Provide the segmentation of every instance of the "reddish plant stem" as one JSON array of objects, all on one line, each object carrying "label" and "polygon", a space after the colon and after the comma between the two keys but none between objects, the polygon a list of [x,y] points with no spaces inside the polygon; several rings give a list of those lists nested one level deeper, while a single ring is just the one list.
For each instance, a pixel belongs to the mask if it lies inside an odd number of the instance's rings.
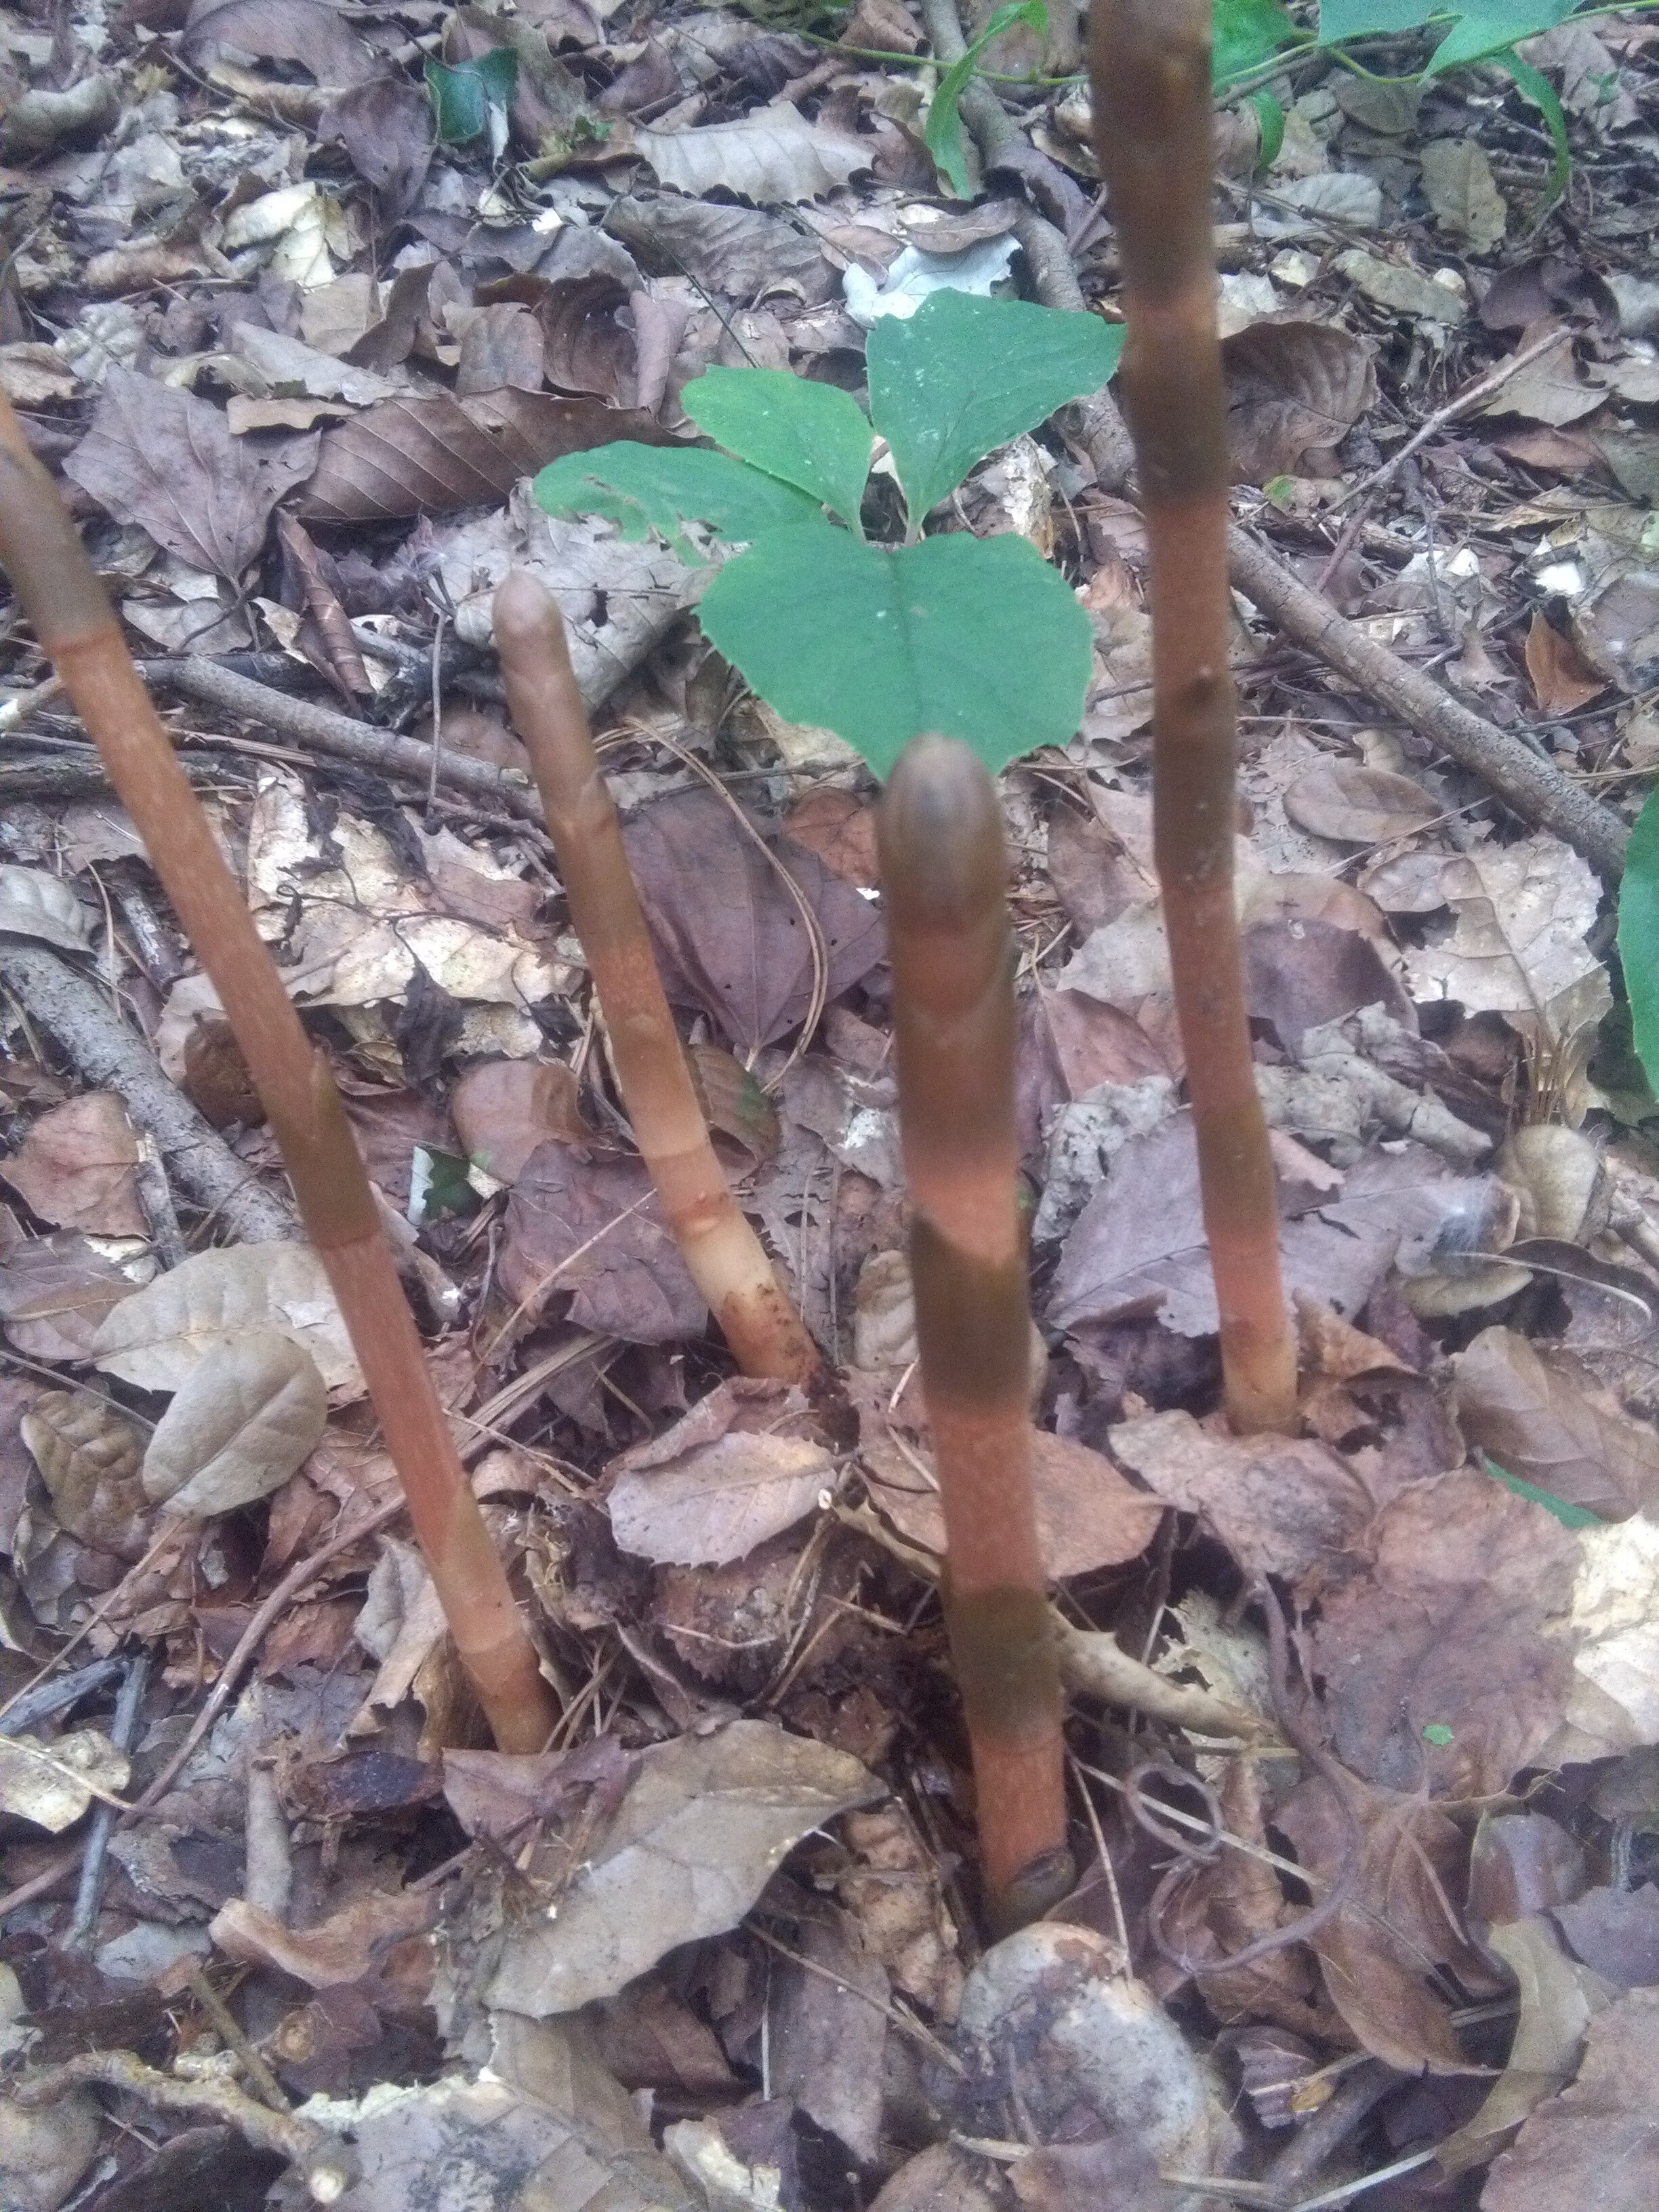
[{"label": "reddish plant stem", "polygon": [[542,1749],[557,1717],[555,1705],[459,1458],[380,1224],[369,1183],[328,1066],[310,1043],[133,665],[90,562],[46,472],[28,450],[15,414],[0,397],[0,562],[88,730],[231,1022],[283,1152],[304,1224],[325,1267],[361,1364],[451,1632],[501,1747],[519,1752]]},{"label": "reddish plant stem", "polygon": [[989,775],[959,740],[919,737],[902,755],[878,808],[881,872],[894,975],[893,1005],[904,1159],[914,1205],[911,1250],[921,1362],[947,1535],[946,1616],[972,1747],[986,1885],[992,1920],[1004,1929],[1031,1918],[1069,1887],[1059,1665],[1048,1621],[1030,1466],[1030,1320],[1024,1238],[1018,1213],[1014,1079],[1013,949],[1006,907],[1006,863],[1000,810]]},{"label": "reddish plant stem", "polygon": [[1237,1429],[1288,1428],[1296,1416],[1295,1339],[1282,1287],[1276,1197],[1266,1124],[1254,1081],[1234,895],[1235,701],[1228,662],[1228,457],[1224,397],[1216,325],[1212,235],[1209,0],[1094,0],[1091,42],[1096,142],[1119,243],[1127,331],[1119,382],[1138,457],[1148,536],[1154,684],[1154,842],[1198,1147],[1204,1216],[1218,1299],[1227,1412]]},{"label": "reddish plant stem", "polygon": [[528,750],[574,925],[597,993],[626,1110],[673,1233],[696,1283],[744,1372],[806,1382],[818,1374],[820,1356],[752,1228],[733,1199],[713,1147],[662,987],[612,801],[594,752],[586,714],[571,668],[560,611],[552,595],[525,571],[514,571],[495,593],[495,629],[513,720]]}]

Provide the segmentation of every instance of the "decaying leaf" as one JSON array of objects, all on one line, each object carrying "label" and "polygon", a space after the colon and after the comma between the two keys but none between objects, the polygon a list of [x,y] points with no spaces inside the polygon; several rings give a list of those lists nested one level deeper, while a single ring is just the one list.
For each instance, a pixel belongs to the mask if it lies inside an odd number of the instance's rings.
[{"label": "decaying leaf", "polygon": [[136,1431],[106,1399],[93,1393],[48,1392],[39,1397],[21,1421],[21,1435],[42,1474],[59,1524],[83,1542],[125,1560],[137,1561],[147,1549],[150,1515],[140,1474],[143,1446]]},{"label": "decaying leaf", "polygon": [[366,1387],[321,1261],[310,1246],[267,1243],[199,1253],[116,1305],[97,1332],[94,1354],[98,1365],[145,1389],[178,1391],[209,1352],[254,1332],[277,1330],[311,1353],[330,1391],[348,1398],[361,1395]]},{"label": "decaying leaf", "polygon": [[0,1737],[0,1808],[58,1834],[81,1818],[95,1797],[117,1797],[129,1779],[130,1762],[102,1734],[90,1729],[63,1735],[48,1743],[28,1735]]},{"label": "decaying leaf", "polygon": [[1285,811],[1296,826],[1340,842],[1371,845],[1407,836],[1438,818],[1442,810],[1417,781],[1402,775],[1350,763],[1333,762],[1309,770],[1288,786],[1282,795]]},{"label": "decaying leaf", "polygon": [[93,1091],[67,1101],[39,1117],[17,1153],[0,1162],[0,1175],[42,1219],[57,1225],[108,1237],[143,1236],[148,1227],[136,1188],[137,1141],[119,1097],[111,1091]]},{"label": "decaying leaf", "polygon": [[1227,384],[1229,437],[1235,478],[1257,483],[1297,470],[1305,453],[1330,452],[1376,400],[1376,379],[1368,349],[1342,331],[1313,323],[1261,323],[1234,334],[1223,343],[1223,359]]},{"label": "decaying leaf", "polygon": [[468,1068],[450,1095],[450,1112],[465,1153],[499,1182],[514,1182],[539,1144],[550,1141],[592,1145],[601,1141],[582,1118],[578,1084],[570,1069],[558,1062],[501,1060]]},{"label": "decaying leaf", "polygon": [[1587,666],[1572,640],[1554,629],[1540,612],[1534,612],[1525,641],[1524,659],[1538,705],[1547,714],[1571,714],[1600,695],[1607,687],[1607,679]]},{"label": "decaying leaf", "polygon": [[1659,2193],[1659,2133],[1654,2129],[1651,2085],[1659,2060],[1659,1989],[1632,1990],[1589,2023],[1584,2057],[1574,2082],[1537,2108],[1526,2121],[1514,2146],[1497,2161],[1481,2194],[1484,2212],[1579,2212],[1592,2203],[1598,2212],[1646,2212]]},{"label": "decaying leaf", "polygon": [[517,1931],[491,1978],[489,2002],[541,2019],[613,1994],[675,1946],[736,1925],[795,1842],[809,1830],[884,1792],[857,1759],[761,1721],[740,1720],[709,1737],[684,1736],[643,1753],[621,1804],[559,1903],[557,1917]]},{"label": "decaying leaf", "polygon": [[1510,1328],[1495,1327],[1483,1330],[1456,1358],[1458,1413],[1465,1435],[1510,1474],[1556,1497],[1617,1520],[1633,1510],[1650,1509],[1659,1492],[1659,1444],[1650,1426],[1632,1421],[1597,1399],[1572,1374],[1571,1358],[1541,1355],[1525,1338]]},{"label": "decaying leaf", "polygon": [[740,1381],[724,1384],[690,1415],[664,1437],[629,1452],[620,1462],[607,1501],[613,1534],[621,1549],[660,1564],[721,1565],[739,1559],[813,1510],[823,1490],[835,1486],[833,1455],[800,1430],[805,1425],[806,1404],[798,1389]]},{"label": "decaying leaf", "polygon": [[652,417],[594,401],[507,387],[459,398],[448,394],[386,401],[324,434],[298,511],[307,520],[339,523],[385,520],[504,501],[517,482],[559,456],[620,439],[661,444],[666,436]]},{"label": "decaying leaf", "polygon": [[1598,1021],[1612,1002],[1605,968],[1584,940],[1599,909],[1601,889],[1589,866],[1561,841],[1540,833],[1504,848],[1482,848],[1448,859],[1442,879],[1446,898],[1456,914],[1455,927],[1442,943],[1406,955],[1413,994],[1419,1000],[1454,999],[1470,1012],[1496,1011],[1543,1045],[1565,1042]]},{"label": "decaying leaf", "polygon": [[1440,227],[1467,240],[1475,253],[1487,253],[1504,238],[1508,213],[1485,151],[1474,137],[1432,139],[1421,150],[1424,190]]},{"label": "decaying leaf", "polygon": [[19,936],[53,945],[64,951],[83,953],[88,945],[88,920],[70,884],[43,870],[12,866],[0,866],[0,934]]},{"label": "decaying leaf", "polygon": [[186,1377],[150,1439],[142,1466],[144,1491],[150,1498],[197,1519],[227,1512],[269,1495],[288,1479],[321,1439],[328,1409],[326,1386],[312,1353],[288,1334],[257,1329],[210,1347]]},{"label": "decaying leaf", "polygon": [[653,1184],[642,1162],[635,1158],[587,1158],[566,1144],[550,1141],[538,1146],[514,1182],[499,1264],[501,1288],[520,1310],[538,1316],[550,1301],[571,1297],[570,1316],[577,1324],[641,1343],[671,1342],[700,1332],[708,1314],[678,1245],[663,1224]]},{"label": "decaying leaf", "polygon": [[64,463],[65,472],[120,521],[138,524],[167,549],[193,567],[236,582],[264,543],[270,513],[278,499],[310,476],[319,452],[315,435],[284,438],[265,449],[233,437],[222,411],[204,399],[129,369],[112,366],[106,375],[92,428]]},{"label": "decaying leaf", "polygon": [[812,200],[845,183],[854,173],[872,165],[874,144],[811,125],[788,102],[776,102],[730,122],[667,133],[637,125],[631,133],[631,147],[649,164],[662,184],[694,198],[719,187],[761,206]]}]

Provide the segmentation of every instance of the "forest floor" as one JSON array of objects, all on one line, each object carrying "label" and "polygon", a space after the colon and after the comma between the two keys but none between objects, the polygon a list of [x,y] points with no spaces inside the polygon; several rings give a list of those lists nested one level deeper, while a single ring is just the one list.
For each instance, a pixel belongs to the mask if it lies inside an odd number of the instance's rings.
[{"label": "forest floor", "polygon": [[[1145,537],[1132,486],[1073,410],[990,454],[935,527],[1027,537],[1073,586],[1094,629],[1094,671],[1079,733],[1001,775],[1018,945],[1020,1132],[1032,1242],[1034,1465],[1068,1692],[1074,1892],[1037,1928],[994,1945],[982,1915],[965,1742],[939,1601],[943,1528],[917,1376],[872,805],[876,784],[830,731],[785,722],[703,641],[697,545],[549,518],[527,482],[544,463],[613,440],[690,434],[683,388],[711,364],[814,377],[861,395],[866,331],[908,285],[1077,303],[1109,319],[1119,285],[1109,215],[1061,10],[992,52],[967,106],[969,198],[946,190],[923,139],[950,13],[864,0],[850,15],[655,8],[649,0],[94,0],[0,9],[0,383],[58,480],[311,1036],[326,1050],[376,1183],[465,1459],[559,1693],[557,1735],[539,1757],[493,1751],[446,1635],[349,1339],[298,1229],[270,1131],[191,946],[15,605],[0,602],[0,2206],[86,2212],[337,2203],[349,2212],[1649,2212],[1659,2202],[1659,1113],[1633,1046],[1616,945],[1617,856],[1659,767],[1659,23],[1637,10],[1563,21],[1522,61],[1420,75],[1432,34],[1292,52],[1262,101],[1218,108],[1218,253],[1236,486],[1259,585],[1236,594],[1241,795],[1237,857],[1248,990],[1302,1347],[1301,1433],[1237,1437],[1220,1413],[1215,1310],[1152,860]],[[826,1441],[798,1390],[738,1378],[668,1238],[613,1087],[580,946],[507,722],[489,605],[510,565],[557,590],[669,993],[723,1157],[857,1422]],[[297,1431],[282,1411],[297,1375],[319,1408]]]}]

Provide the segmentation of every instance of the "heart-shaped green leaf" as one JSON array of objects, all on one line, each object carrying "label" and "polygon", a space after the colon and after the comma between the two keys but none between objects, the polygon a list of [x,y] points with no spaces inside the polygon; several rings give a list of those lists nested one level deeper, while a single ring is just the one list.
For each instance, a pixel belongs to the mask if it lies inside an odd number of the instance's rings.
[{"label": "heart-shaped green leaf", "polygon": [[1010,534],[978,541],[966,533],[943,535],[896,550],[866,544],[824,521],[767,533],[720,571],[698,610],[703,633],[783,717],[836,731],[885,775],[910,738],[928,731],[963,738],[993,771],[1037,745],[1068,742],[1079,726],[1091,665],[1091,626],[1061,577],[1025,539]]},{"label": "heart-shaped green leaf", "polygon": [[1124,335],[1093,315],[940,290],[931,295],[910,318],[882,317],[869,334],[867,354],[872,418],[888,441],[907,499],[913,531],[986,454],[1044,421],[1062,404],[1103,386],[1116,366]]},{"label": "heart-shaped green leaf", "polygon": [[682,398],[686,412],[702,431],[730,453],[830,507],[860,535],[860,509],[871,462],[872,426],[855,400],[840,388],[777,370],[713,367],[686,386]]}]

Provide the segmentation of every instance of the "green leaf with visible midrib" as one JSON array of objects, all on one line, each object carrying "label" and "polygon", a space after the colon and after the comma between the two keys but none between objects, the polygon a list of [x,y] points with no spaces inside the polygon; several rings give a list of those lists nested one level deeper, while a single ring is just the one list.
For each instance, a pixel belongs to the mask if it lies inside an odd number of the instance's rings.
[{"label": "green leaf with visible midrib", "polygon": [[829,507],[860,534],[860,508],[870,470],[872,425],[851,395],[834,386],[777,370],[713,367],[685,386],[681,402],[693,422],[727,452]]},{"label": "green leaf with visible midrib", "polygon": [[534,496],[547,512],[557,514],[598,514],[618,523],[625,538],[637,542],[653,530],[690,561],[701,557],[681,532],[685,521],[702,521],[727,543],[748,543],[764,531],[819,518],[816,501],[801,491],[726,455],[696,447],[653,447],[620,441],[562,457],[543,469],[534,479]]},{"label": "green leaf with visible midrib", "polygon": [[987,454],[1048,419],[1060,405],[1103,386],[1116,366],[1123,337],[1096,316],[941,290],[928,296],[911,318],[883,317],[870,332],[867,353],[872,419],[889,445],[905,495],[914,531]]},{"label": "green leaf with visible midrib", "polygon": [[786,719],[830,728],[854,745],[879,775],[888,774],[908,738],[927,730],[964,738],[993,771],[1041,744],[1065,744],[1077,732],[1093,659],[1090,622],[1063,580],[1024,538],[949,534],[894,550],[866,544],[823,521],[767,533],[720,571],[698,608],[704,635]]}]

